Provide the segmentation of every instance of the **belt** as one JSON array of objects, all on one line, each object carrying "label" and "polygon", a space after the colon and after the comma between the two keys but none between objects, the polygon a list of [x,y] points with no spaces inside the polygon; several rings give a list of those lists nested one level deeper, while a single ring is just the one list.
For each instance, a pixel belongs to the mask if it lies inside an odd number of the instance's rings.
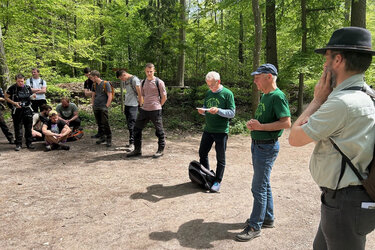
[{"label": "belt", "polygon": [[257,144],[273,144],[279,140],[277,139],[261,140],[258,140],[252,139],[252,143]]},{"label": "belt", "polygon": [[321,189],[323,193],[327,194],[332,193],[332,194],[336,192],[335,191],[339,193],[339,192],[346,191],[352,191],[361,190],[365,190],[363,186],[361,185],[357,185],[355,186],[350,186],[336,190],[324,187],[320,187],[320,189]]}]

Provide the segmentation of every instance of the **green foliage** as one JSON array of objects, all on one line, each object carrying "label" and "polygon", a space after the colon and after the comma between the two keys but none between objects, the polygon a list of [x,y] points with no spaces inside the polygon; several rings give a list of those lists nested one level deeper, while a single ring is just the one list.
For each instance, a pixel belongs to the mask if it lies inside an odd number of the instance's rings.
[{"label": "green foliage", "polygon": [[65,96],[69,96],[70,98],[71,94],[70,91],[66,89],[61,88],[55,85],[48,85],[46,96],[48,98],[54,97],[53,98],[58,100]]},{"label": "green foliage", "polygon": [[247,121],[248,120],[235,117],[235,118],[232,119],[230,123],[230,128],[229,130],[230,134],[250,134],[250,131],[247,129],[246,124]]}]

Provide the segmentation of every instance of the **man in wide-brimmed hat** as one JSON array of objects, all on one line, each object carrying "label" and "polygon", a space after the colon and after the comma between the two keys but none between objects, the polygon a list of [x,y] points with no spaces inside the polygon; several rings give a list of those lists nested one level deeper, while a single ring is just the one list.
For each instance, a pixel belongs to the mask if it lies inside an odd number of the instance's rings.
[{"label": "man in wide-brimmed hat", "polygon": [[375,52],[371,47],[371,35],[368,30],[357,27],[346,27],[335,31],[326,47],[314,51],[325,56],[324,70],[318,83],[315,87],[313,100],[293,125],[289,137],[289,143],[293,146],[302,146],[312,142],[317,142],[310,163],[310,171],[313,178],[322,190],[321,221],[314,242],[314,249],[365,249],[366,235],[375,228],[375,205],[363,187],[361,182],[354,172],[343,159],[341,153],[334,147],[333,142],[348,157],[361,176],[366,179],[368,175],[368,166],[373,157],[375,135],[374,131],[375,119],[375,108],[372,98],[364,90],[371,92],[364,80],[364,74],[370,65]]}]

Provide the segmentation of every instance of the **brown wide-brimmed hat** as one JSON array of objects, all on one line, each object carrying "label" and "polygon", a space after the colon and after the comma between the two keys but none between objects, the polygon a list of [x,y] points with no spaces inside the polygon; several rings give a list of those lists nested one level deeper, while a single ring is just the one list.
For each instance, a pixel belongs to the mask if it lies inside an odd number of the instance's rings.
[{"label": "brown wide-brimmed hat", "polygon": [[326,50],[333,50],[350,51],[375,55],[375,51],[372,50],[371,41],[371,33],[366,29],[358,27],[346,27],[334,31],[326,47],[317,49],[316,48],[315,52],[321,54],[325,54]]}]

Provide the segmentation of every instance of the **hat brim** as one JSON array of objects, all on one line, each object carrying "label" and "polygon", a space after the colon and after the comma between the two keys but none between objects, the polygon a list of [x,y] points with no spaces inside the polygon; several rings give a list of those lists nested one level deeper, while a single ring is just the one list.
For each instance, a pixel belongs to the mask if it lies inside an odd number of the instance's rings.
[{"label": "hat brim", "polygon": [[351,51],[359,53],[364,53],[368,54],[375,55],[375,51],[374,51],[370,49],[366,49],[355,47],[342,47],[332,46],[328,46],[324,48],[315,49],[314,52],[320,54],[325,54],[326,51],[329,50],[349,51]]}]

